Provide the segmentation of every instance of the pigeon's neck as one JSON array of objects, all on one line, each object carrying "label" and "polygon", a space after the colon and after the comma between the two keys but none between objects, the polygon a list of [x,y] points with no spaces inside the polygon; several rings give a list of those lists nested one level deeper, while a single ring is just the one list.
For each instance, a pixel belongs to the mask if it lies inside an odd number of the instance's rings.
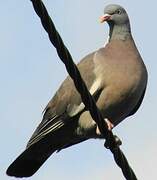
[{"label": "pigeon's neck", "polygon": [[114,40],[126,40],[131,38],[131,31],[129,21],[128,23],[120,25],[113,24],[109,24],[110,28],[109,39],[109,41]]}]

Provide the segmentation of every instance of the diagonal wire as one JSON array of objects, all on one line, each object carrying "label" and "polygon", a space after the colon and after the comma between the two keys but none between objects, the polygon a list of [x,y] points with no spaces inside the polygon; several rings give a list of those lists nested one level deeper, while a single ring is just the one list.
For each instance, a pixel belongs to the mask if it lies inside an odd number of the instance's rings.
[{"label": "diagonal wire", "polygon": [[42,1],[40,0],[31,0],[35,11],[40,18],[42,24],[44,28],[48,34],[50,40],[54,47],[56,48],[58,55],[63,63],[65,64],[66,68],[76,87],[76,88],[80,94],[83,102],[88,110],[89,110],[91,115],[93,119],[97,124],[101,133],[104,137],[106,140],[105,147],[111,150],[112,154],[113,152],[114,159],[117,164],[121,169],[123,173],[123,174],[127,180],[137,180],[137,179],[126,158],[121,150],[120,151],[119,144],[119,138],[117,141],[117,137],[113,135],[112,131],[108,131],[107,125],[102,116],[98,108],[97,107],[95,102],[93,98],[89,92],[85,83],[82,78],[80,73],[71,56],[70,53],[64,44],[64,43],[56,29],[54,24],[51,19]]}]

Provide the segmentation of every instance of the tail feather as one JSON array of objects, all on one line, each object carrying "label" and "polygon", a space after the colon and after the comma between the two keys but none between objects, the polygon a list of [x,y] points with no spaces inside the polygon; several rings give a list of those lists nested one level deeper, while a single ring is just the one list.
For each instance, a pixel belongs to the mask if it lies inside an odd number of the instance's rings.
[{"label": "tail feather", "polygon": [[46,159],[42,159],[42,161],[39,161],[35,159],[25,159],[25,152],[23,153],[11,164],[7,170],[7,175],[11,176],[20,177],[29,177],[31,176],[39,169]]},{"label": "tail feather", "polygon": [[74,137],[74,130],[76,127],[76,123],[75,121],[71,121],[74,123],[70,123],[65,126],[62,127],[56,131],[48,134],[37,142],[29,146],[27,146],[26,150],[9,166],[6,173],[10,176],[21,177],[29,177],[33,175],[42,165],[50,156],[50,155],[56,151],[60,150],[66,146],[68,146],[72,145],[71,142],[73,142]]},{"label": "tail feather", "polygon": [[56,151],[56,149],[52,148],[51,149],[51,150],[42,146],[38,145],[39,146],[33,145],[34,146],[30,147],[23,152],[8,168],[6,173],[10,176],[21,177],[29,177],[33,175],[42,165],[48,158],[52,153]]}]

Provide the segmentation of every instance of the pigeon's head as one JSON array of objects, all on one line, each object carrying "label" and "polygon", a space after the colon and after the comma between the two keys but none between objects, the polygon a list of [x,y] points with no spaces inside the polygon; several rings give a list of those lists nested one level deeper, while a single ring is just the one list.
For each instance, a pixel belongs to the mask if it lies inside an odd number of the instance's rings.
[{"label": "pigeon's head", "polygon": [[131,34],[131,30],[128,16],[126,11],[122,6],[114,4],[109,4],[111,5],[106,6],[104,11],[104,15],[102,17],[101,15],[100,21],[101,23],[106,21],[109,25],[110,29],[109,36],[109,41],[114,40],[126,40],[132,37]]},{"label": "pigeon's head", "polygon": [[129,19],[127,13],[123,7],[119,5],[115,4],[111,4],[107,6],[106,6],[104,10],[104,15],[100,17],[100,22],[102,23],[106,21],[110,24],[120,25],[124,24],[129,23]]}]

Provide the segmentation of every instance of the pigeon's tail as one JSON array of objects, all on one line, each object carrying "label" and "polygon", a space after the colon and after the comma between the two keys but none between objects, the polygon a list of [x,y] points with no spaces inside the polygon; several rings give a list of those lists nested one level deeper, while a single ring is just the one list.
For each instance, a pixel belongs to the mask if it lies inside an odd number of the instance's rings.
[{"label": "pigeon's tail", "polygon": [[51,120],[42,122],[36,130],[33,135],[29,141],[27,145],[27,147],[24,152],[20,154],[15,161],[9,166],[6,173],[10,176],[21,177],[29,177],[33,175],[42,165],[50,156],[50,155],[56,151],[60,151],[62,149],[82,141],[75,134],[75,130],[77,126],[77,118],[71,121],[67,121],[71,123],[64,123],[64,121],[56,118],[56,119]]},{"label": "pigeon's tail", "polygon": [[50,156],[50,155],[56,151],[59,151],[64,148],[68,147],[72,145],[80,142],[84,140],[85,139],[80,139],[74,136],[74,130],[76,129],[77,121],[72,121],[72,123],[69,123],[63,126],[55,131],[48,133],[44,136],[38,141],[37,142],[35,136],[33,136],[34,141],[29,141],[29,142],[26,149],[8,168],[6,173],[10,176],[21,177],[29,177],[33,175],[42,165]]},{"label": "pigeon's tail", "polygon": [[40,144],[36,145],[37,144],[33,145],[27,149],[8,167],[7,171],[7,175],[11,176],[20,177],[29,177],[33,175],[42,165],[48,158],[52,153],[56,151],[56,148],[51,147],[47,147]]}]

